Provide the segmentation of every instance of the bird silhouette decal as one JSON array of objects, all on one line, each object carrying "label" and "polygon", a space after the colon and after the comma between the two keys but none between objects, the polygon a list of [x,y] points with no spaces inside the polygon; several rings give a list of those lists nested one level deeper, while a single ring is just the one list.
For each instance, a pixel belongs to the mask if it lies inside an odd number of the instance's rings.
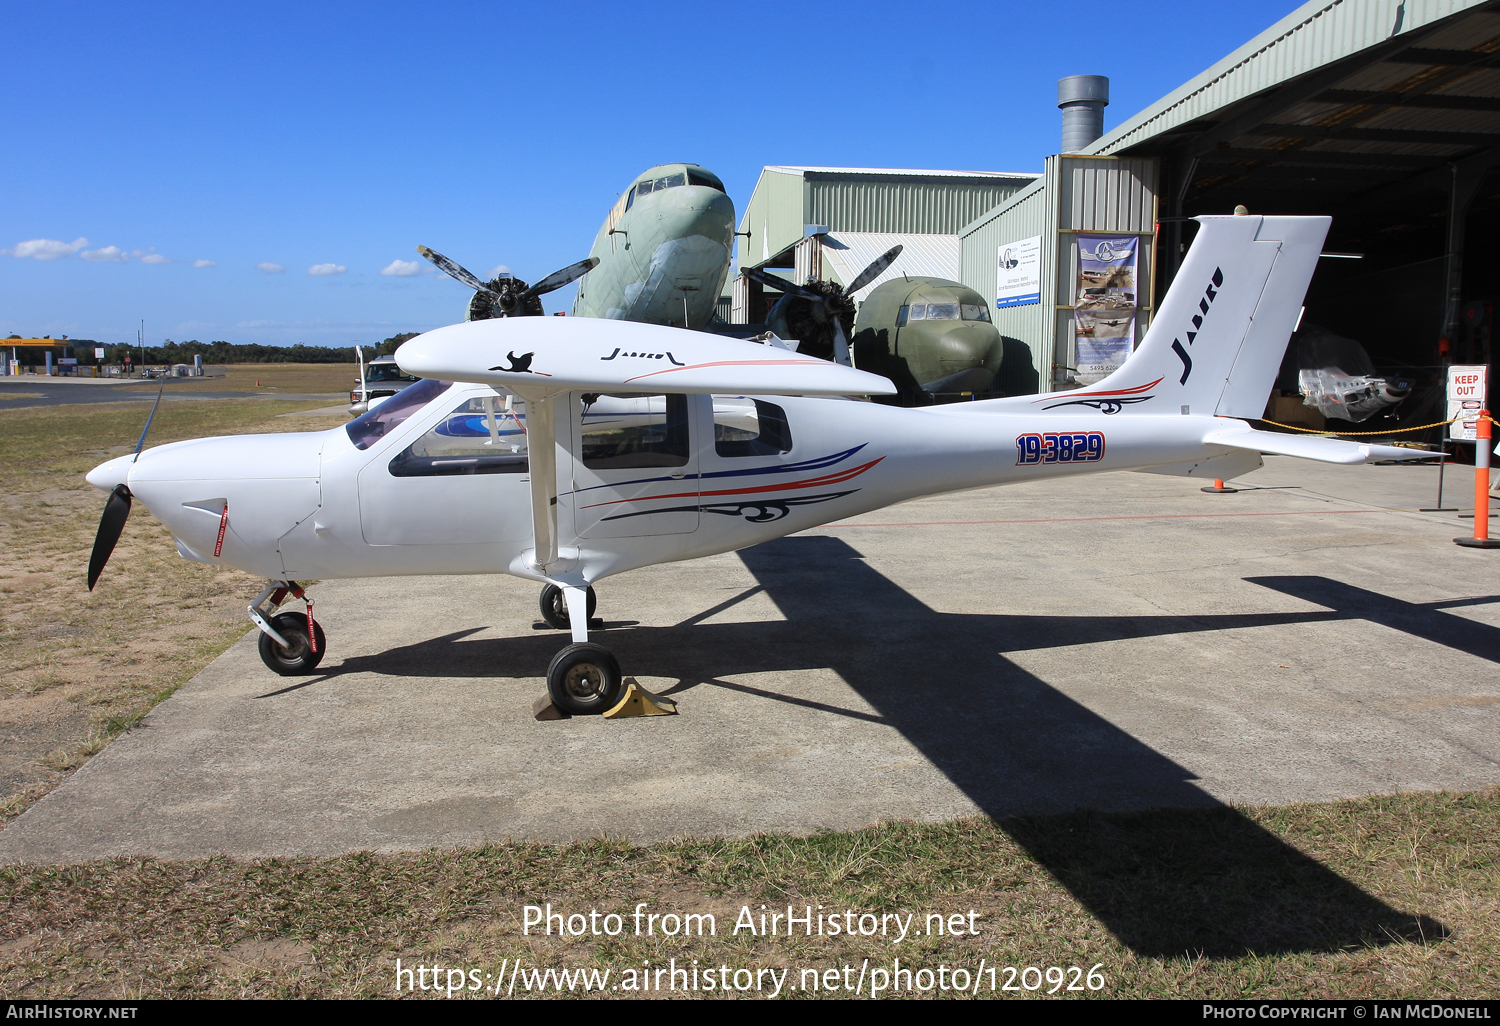
[{"label": "bird silhouette decal", "polygon": [[507,356],[510,363],[509,367],[495,366],[488,369],[495,371],[504,371],[514,373],[530,373],[530,365],[535,352],[529,352],[519,357],[512,351]]}]

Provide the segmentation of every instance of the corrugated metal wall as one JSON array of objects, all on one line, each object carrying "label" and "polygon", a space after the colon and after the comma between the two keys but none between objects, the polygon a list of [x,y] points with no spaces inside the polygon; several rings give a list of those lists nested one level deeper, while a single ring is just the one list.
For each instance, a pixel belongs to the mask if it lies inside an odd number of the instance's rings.
[{"label": "corrugated metal wall", "polygon": [[1091,153],[1115,153],[1247,97],[1394,37],[1398,23],[1402,35],[1487,2],[1483,0],[1312,0],[1198,76],[1109,133],[1088,148]]},{"label": "corrugated metal wall", "polygon": [[1051,304],[1043,303],[994,309],[998,282],[998,257],[1002,245],[1037,236],[1043,236],[1042,296],[1044,300],[1056,290],[1048,270],[1050,258],[1046,238],[1057,234],[1049,226],[1049,200],[1052,196],[1041,179],[962,231],[961,282],[987,298],[995,325],[1001,334],[1024,342],[1031,349],[1033,366],[1038,369],[1042,387],[1046,388],[1047,372],[1050,362],[1051,333],[1047,324]]},{"label": "corrugated metal wall", "polygon": [[768,168],[763,170],[741,220],[739,230],[751,233],[748,238],[741,237],[738,241],[739,265],[753,267],[799,241],[803,236],[803,226],[807,221],[805,215],[804,183],[802,175],[775,171]]},{"label": "corrugated metal wall", "polygon": [[1138,289],[1137,341],[1144,335],[1155,306],[1148,287],[1154,278],[1153,236],[1156,214],[1157,162],[1152,159],[1055,155],[1048,157],[1042,182],[962,229],[962,281],[986,296],[993,308],[998,285],[998,255],[1001,246],[1041,235],[1041,303],[993,310],[992,316],[1000,333],[1028,344],[1044,392],[1057,387],[1067,368],[1074,366],[1072,322],[1077,275],[1077,234],[1090,232],[1136,234],[1141,240],[1138,252],[1138,278],[1148,289]]},{"label": "corrugated metal wall", "polygon": [[835,231],[882,232],[932,234],[952,234],[1021,189],[1025,181],[999,180],[993,185],[934,180],[832,178],[809,174],[807,185],[807,210],[809,223],[824,225]]}]

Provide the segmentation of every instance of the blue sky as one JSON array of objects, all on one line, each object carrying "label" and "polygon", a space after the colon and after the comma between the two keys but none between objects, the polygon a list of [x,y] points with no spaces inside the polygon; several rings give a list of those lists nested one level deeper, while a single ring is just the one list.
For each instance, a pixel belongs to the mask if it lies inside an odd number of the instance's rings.
[{"label": "blue sky", "polygon": [[[1059,143],[1056,79],[1076,73],[1111,77],[1108,130],[1294,10],[1294,2],[1053,4],[1031,2],[821,3],[635,3],[38,4],[7,0],[0,4],[8,53],[31,55],[4,78],[0,108],[0,331],[130,341],[143,318],[148,339],[339,345],[460,321],[468,290],[438,274],[381,275],[395,261],[420,261],[414,246],[425,243],[482,274],[503,263],[529,281],[586,255],[606,210],[638,171],[663,161],[692,160],[717,172],[741,211],[764,164],[789,164],[1036,171]],[[572,288],[548,296],[548,311],[571,306]]]}]

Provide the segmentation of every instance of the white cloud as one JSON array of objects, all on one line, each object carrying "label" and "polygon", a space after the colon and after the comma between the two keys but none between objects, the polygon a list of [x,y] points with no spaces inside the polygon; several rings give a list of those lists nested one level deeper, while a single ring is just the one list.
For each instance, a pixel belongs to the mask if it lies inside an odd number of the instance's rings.
[{"label": "white cloud", "polygon": [[141,262],[150,265],[166,265],[174,262],[163,255],[157,253],[153,250],[147,251],[135,250],[130,254],[135,257]]},{"label": "white cloud", "polygon": [[256,268],[266,273],[271,274],[283,273],[285,269],[282,265],[270,262],[257,263]]},{"label": "white cloud", "polygon": [[88,242],[87,238],[80,237],[70,244],[50,239],[37,239],[20,242],[10,250],[4,251],[17,258],[32,258],[45,261],[71,255],[82,249]]},{"label": "white cloud", "polygon": [[112,245],[93,250],[84,250],[79,254],[84,260],[95,262],[113,262],[122,263],[130,261],[127,253]]},{"label": "white cloud", "polygon": [[345,273],[347,269],[344,265],[340,265],[332,263],[324,263],[309,267],[308,274],[314,276],[328,276],[341,274]]},{"label": "white cloud", "polygon": [[203,259],[193,261],[192,266],[195,268],[211,268],[216,267],[216,262],[211,260]]},{"label": "white cloud", "polygon": [[426,269],[426,265],[417,261],[406,261],[397,259],[380,271],[381,275],[388,276],[399,276],[403,277],[420,275]]}]

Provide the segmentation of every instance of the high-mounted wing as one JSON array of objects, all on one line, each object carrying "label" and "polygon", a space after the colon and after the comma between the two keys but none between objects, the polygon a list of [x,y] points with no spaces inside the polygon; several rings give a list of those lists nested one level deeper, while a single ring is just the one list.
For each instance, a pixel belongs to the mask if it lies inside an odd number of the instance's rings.
[{"label": "high-mounted wing", "polygon": [[436,329],[405,342],[395,353],[397,362],[406,371],[424,378],[497,384],[523,395],[553,395],[568,391],[656,393],[813,394],[895,394],[896,388],[883,377],[789,351],[707,333],[643,323],[589,318],[517,318],[469,322]]}]

